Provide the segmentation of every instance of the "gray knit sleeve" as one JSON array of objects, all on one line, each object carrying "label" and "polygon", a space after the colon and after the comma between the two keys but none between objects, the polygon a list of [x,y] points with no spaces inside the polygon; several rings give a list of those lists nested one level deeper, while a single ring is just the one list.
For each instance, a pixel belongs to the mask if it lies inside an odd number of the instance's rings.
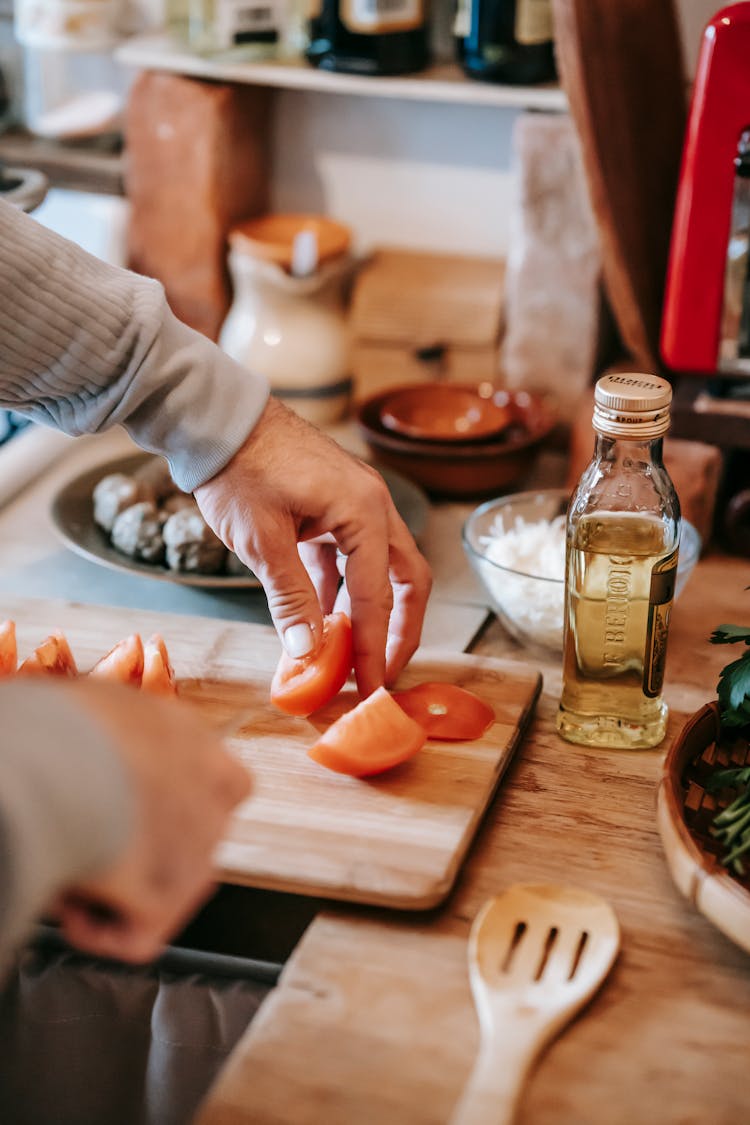
[{"label": "gray knit sleeve", "polygon": [[121,423],[141,447],[166,457],[177,485],[189,492],[219,471],[239,448],[261,415],[268,396],[267,382],[236,363],[205,337],[189,329],[172,315],[159,282],[107,264],[0,200],[0,406],[15,409],[73,435],[96,432]]},{"label": "gray knit sleeve", "polygon": [[134,801],[130,783],[107,735],[69,699],[64,687],[45,682],[15,680],[0,685],[0,966],[0,976],[11,950],[22,940],[36,917],[44,910],[54,892],[111,864],[126,844],[134,814]]}]

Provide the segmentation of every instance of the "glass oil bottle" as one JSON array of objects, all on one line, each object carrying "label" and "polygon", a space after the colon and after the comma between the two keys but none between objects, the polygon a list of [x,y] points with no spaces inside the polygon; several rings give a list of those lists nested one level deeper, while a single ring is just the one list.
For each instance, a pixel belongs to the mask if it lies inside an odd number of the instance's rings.
[{"label": "glass oil bottle", "polygon": [[668,428],[672,392],[668,381],[649,374],[613,373],[605,376],[596,383],[593,424],[596,435],[594,456],[571,498],[567,520],[563,686],[557,720],[558,732],[569,741],[586,745],[634,749],[656,746],[665,735],[668,708],[662,696],[667,641],[676,574],[680,521],[679,501],[662,459],[663,437]]}]

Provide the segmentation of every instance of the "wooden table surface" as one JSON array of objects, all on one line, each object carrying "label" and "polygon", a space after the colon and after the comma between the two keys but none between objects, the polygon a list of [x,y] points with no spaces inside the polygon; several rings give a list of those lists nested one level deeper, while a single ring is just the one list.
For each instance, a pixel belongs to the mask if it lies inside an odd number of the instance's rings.
[{"label": "wooden table surface", "polygon": [[[749,562],[713,554],[700,562],[675,610],[667,669],[667,695],[672,711],[668,737],[660,750],[632,752],[592,750],[563,744],[553,729],[560,677],[555,661],[542,664],[546,684],[535,720],[488,815],[455,892],[442,910],[417,917],[357,908],[334,908],[317,916],[205,1102],[198,1125],[283,1122],[298,1125],[436,1125],[447,1122],[472,1065],[479,1038],[466,970],[466,943],[471,921],[486,898],[514,881],[564,881],[597,891],[611,901],[622,925],[622,952],[603,990],[543,1056],[526,1089],[519,1117],[521,1125],[736,1124],[750,1120],[750,960],[690,907],[674,890],[655,825],[655,788],[664,750],[688,714],[713,695],[719,668],[728,660],[728,649],[709,645],[709,634],[718,622],[750,620]],[[478,652],[523,657],[494,622],[473,647]]]},{"label": "wooden table surface", "polygon": [[[671,882],[655,826],[655,787],[664,751],[612,752],[572,747],[556,738],[553,722],[561,678],[557,661],[534,662],[546,681],[534,721],[486,818],[453,894],[441,910],[419,915],[349,906],[333,907],[315,918],[285,968],[280,985],[270,994],[205,1103],[197,1125],[277,1122],[292,1125],[437,1125],[447,1122],[471,1066],[479,1038],[466,970],[466,941],[472,920],[485,899],[513,881],[566,881],[600,892],[613,903],[622,926],[623,946],[616,967],[601,993],[545,1054],[527,1087],[520,1114],[521,1125],[693,1125],[739,1125],[750,1120],[750,960],[683,901]],[[65,476],[123,451],[122,438],[82,439],[65,460],[0,511],[0,596],[10,593],[113,603],[267,621],[261,594],[251,591],[237,600],[105,571],[63,549],[51,530],[46,506]],[[700,562],[675,610],[667,669],[667,694],[672,710],[668,741],[689,713],[713,696],[719,668],[732,656],[729,649],[708,644],[709,633],[720,622],[750,620],[749,561],[711,555]],[[433,508],[423,547],[437,575],[428,642],[468,646],[485,614],[461,552],[458,534],[469,505]],[[476,653],[525,661],[526,655],[493,620],[470,647]]]}]

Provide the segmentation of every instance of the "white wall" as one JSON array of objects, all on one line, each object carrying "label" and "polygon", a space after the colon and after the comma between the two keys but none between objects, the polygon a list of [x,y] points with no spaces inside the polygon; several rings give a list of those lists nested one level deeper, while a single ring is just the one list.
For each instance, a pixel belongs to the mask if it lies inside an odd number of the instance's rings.
[{"label": "white wall", "polygon": [[[487,107],[451,106],[287,91],[279,94],[275,135],[273,206],[279,209],[320,209],[352,225],[360,247],[391,242],[411,247],[494,256],[504,254],[508,237],[507,213],[514,188],[511,137],[517,111]],[[693,74],[702,28],[721,4],[720,0],[676,0],[687,68]]]},{"label": "white wall", "polygon": [[509,174],[514,111],[489,107],[400,102],[395,100],[285,91],[278,96],[274,134],[274,207],[283,210],[321,210],[352,225],[359,247],[387,243],[493,256],[503,253],[506,243],[506,215],[512,183]]}]

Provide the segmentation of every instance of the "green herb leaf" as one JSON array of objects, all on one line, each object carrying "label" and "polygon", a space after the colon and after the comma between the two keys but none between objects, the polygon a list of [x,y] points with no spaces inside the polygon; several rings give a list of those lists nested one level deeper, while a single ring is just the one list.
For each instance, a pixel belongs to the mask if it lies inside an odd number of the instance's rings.
[{"label": "green herb leaf", "polygon": [[717,691],[723,725],[732,727],[743,726],[750,721],[750,660],[748,654],[725,666],[720,673]]},{"label": "green herb leaf", "polygon": [[723,624],[718,626],[712,634],[710,638],[711,643],[716,644],[730,644],[742,642],[750,646],[750,628],[731,624]]}]

